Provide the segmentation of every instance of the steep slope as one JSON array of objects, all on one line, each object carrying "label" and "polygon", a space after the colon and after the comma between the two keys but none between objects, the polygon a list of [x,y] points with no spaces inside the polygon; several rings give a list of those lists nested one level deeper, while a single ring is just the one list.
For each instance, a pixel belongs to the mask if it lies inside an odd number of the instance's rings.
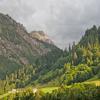
[{"label": "steep slope", "polygon": [[92,45],[92,46],[96,44],[100,43],[100,26],[97,30],[97,27],[94,25],[91,29],[87,29],[84,36],[82,38],[79,43],[80,45],[87,46]]},{"label": "steep slope", "polygon": [[100,28],[98,28],[95,26],[91,27],[93,28],[88,29],[85,33],[85,34],[80,40],[78,44],[73,43],[72,47],[69,47],[69,50],[65,50],[63,55],[54,63],[50,71],[44,75],[39,78],[38,82],[41,83],[58,84],[70,84],[78,82],[82,82],[92,78],[95,76],[97,76],[97,79],[100,79],[100,32]]},{"label": "steep slope", "polygon": [[[43,37],[45,37],[45,36],[41,36],[39,37],[43,39],[40,39],[33,35],[31,35],[27,32],[25,28],[22,24],[18,23],[10,17],[8,16],[10,15],[5,15],[0,13],[0,79],[4,78],[6,74],[9,74],[25,65],[31,65],[35,64],[36,59],[50,52],[52,52],[52,50],[57,49],[55,50],[62,51],[53,44],[52,43],[48,43],[47,38],[48,37],[46,37],[46,41],[42,41],[44,40]],[[39,33],[40,35],[40,32]]]}]

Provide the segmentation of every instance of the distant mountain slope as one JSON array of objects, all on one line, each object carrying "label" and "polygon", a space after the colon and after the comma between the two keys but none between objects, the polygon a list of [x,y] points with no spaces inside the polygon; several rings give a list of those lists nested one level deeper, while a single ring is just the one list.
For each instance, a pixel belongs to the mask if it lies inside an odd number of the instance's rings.
[{"label": "distant mountain slope", "polygon": [[[30,65],[34,64],[36,59],[50,52],[52,52],[52,50],[56,50],[61,51],[60,49],[55,46],[55,45],[51,43],[51,40],[48,40],[48,37],[45,37],[45,34],[40,32],[37,32],[37,35],[41,33],[41,36],[40,34],[38,39],[36,36],[36,34],[34,34],[32,35],[27,32],[25,28],[22,24],[18,23],[14,20],[8,15],[5,15],[0,13],[0,79],[5,77],[5,75],[11,73],[16,70],[20,68],[25,65]],[[42,36],[43,34],[44,36]],[[44,37],[46,38],[43,38]]]}]

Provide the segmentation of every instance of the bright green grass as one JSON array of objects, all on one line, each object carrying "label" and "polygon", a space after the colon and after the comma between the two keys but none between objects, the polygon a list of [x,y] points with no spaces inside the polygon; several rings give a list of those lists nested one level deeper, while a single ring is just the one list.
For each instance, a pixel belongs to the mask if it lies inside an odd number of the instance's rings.
[{"label": "bright green grass", "polygon": [[0,100],[4,100],[6,99],[2,99],[5,98],[12,93],[5,93],[7,94],[0,95]]},{"label": "bright green grass", "polygon": [[82,83],[91,84],[95,84],[96,86],[100,86],[100,79],[96,80],[91,80],[89,82],[89,80]]},{"label": "bright green grass", "polygon": [[45,93],[52,93],[52,91],[58,89],[60,87],[43,87],[45,88],[41,88],[40,90]]},{"label": "bright green grass", "polygon": [[[50,87],[44,86],[46,87],[42,87],[38,88],[40,87],[36,88],[44,93],[52,93],[52,91],[58,89],[60,87],[56,87],[50,86],[52,87],[48,86]],[[96,75],[94,78],[93,76],[93,78],[88,80],[88,81],[83,82],[81,83],[91,84],[95,84],[96,86],[100,86],[100,79],[97,79]],[[2,98],[6,97],[12,93],[11,92],[1,95],[0,96],[0,100],[2,100]],[[66,87],[68,87],[72,86],[70,85],[68,86]],[[22,89],[21,92],[23,91]],[[32,88],[31,86],[30,88]],[[4,99],[3,98],[3,100],[4,100]]]}]

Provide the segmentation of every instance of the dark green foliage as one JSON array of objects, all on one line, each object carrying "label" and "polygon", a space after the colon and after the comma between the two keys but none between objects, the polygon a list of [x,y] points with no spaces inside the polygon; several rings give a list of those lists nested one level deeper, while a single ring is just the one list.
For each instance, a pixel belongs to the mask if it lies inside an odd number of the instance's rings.
[{"label": "dark green foliage", "polygon": [[[94,25],[92,28],[87,30],[82,38],[78,44],[74,44],[76,43],[74,41],[71,47],[69,44],[69,48],[68,50],[66,49],[63,51],[58,48],[53,44],[51,44],[41,41],[37,39],[32,39],[23,26],[18,23],[17,23],[11,18],[7,15],[0,14],[0,80],[0,87],[0,94],[4,93],[14,88],[23,88],[29,85],[40,85],[44,84],[53,85],[69,85],[71,84],[85,81],[91,78],[96,75],[100,80],[100,27],[98,28]],[[98,89],[100,92],[100,87],[90,86],[90,87],[86,85],[76,84],[77,85],[72,85],[71,88],[65,88],[65,87],[56,91],[55,91],[51,94],[42,95],[42,100],[92,100],[91,97],[94,100],[98,100],[99,96],[98,93]],[[20,94],[19,93],[14,96],[14,100],[27,100],[36,99],[36,100],[40,99],[41,95],[39,93],[35,95],[32,93],[27,91],[27,92]]]},{"label": "dark green foliage", "polygon": [[[75,42],[74,41],[72,46],[73,47],[69,46],[69,50],[65,49],[63,55],[50,67],[51,69],[50,71],[40,77],[39,78],[39,82],[42,83],[46,83],[50,82],[54,84],[71,84],[77,82],[81,82],[86,80],[90,78],[99,73],[100,67],[100,51],[99,36],[100,38],[99,31],[99,27],[97,30],[96,26],[92,26],[94,27],[86,31],[85,35],[84,36],[76,46]],[[66,70],[66,67],[69,66],[70,64],[70,71]]]},{"label": "dark green foliage", "polygon": [[[7,57],[1,56],[0,57],[0,79],[5,79],[6,75],[10,74],[14,71],[19,69],[17,68],[19,68],[23,65],[17,63],[14,61],[9,60]],[[7,67],[6,68],[6,66],[7,66]],[[12,66],[13,66],[13,67],[12,68]],[[10,69],[10,70],[9,71],[9,69]]]},{"label": "dark green foliage", "polygon": [[99,32],[98,34],[99,29],[97,29],[95,25],[90,29],[86,30],[86,32],[84,36],[84,38],[83,36],[80,42],[79,41],[80,45],[87,46],[91,45],[92,46],[99,43]]},{"label": "dark green foliage", "polygon": [[[8,15],[5,15],[0,13],[0,81],[4,80],[8,82],[8,83],[12,85],[13,83],[16,87],[15,88],[21,87],[25,87],[26,85],[31,84],[31,82],[36,80],[40,78],[38,77],[42,75],[40,74],[44,74],[49,71],[50,68],[62,54],[63,51],[61,50],[52,43],[45,42],[37,39],[38,38],[32,38],[30,34],[27,32],[25,28],[22,24],[18,23],[14,20]],[[32,66],[30,69],[30,65]],[[43,34],[45,35],[44,32]],[[35,70],[35,74],[34,72]]]}]

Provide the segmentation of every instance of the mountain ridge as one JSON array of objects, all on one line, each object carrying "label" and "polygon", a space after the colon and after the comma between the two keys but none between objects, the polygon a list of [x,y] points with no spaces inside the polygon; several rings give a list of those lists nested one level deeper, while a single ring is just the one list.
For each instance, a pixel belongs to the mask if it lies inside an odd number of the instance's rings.
[{"label": "mountain ridge", "polygon": [[56,86],[70,85],[74,83],[83,82],[93,78],[95,75],[97,79],[100,79],[100,37],[99,32],[100,34],[100,28],[96,28],[96,26],[94,26],[86,31],[85,34],[76,45],[74,41],[71,47],[70,45],[68,50],[67,48],[63,51],[56,46],[52,43],[52,40],[49,40],[48,36],[43,33],[45,32],[41,31],[33,31],[33,33],[28,33],[24,26],[23,25],[18,23],[11,18],[7,15],[7,16],[1,14],[0,17],[0,89],[4,91],[0,91],[0,95],[1,94],[8,91],[13,89],[14,88],[24,88],[28,86],[41,86],[45,85]]},{"label": "mountain ridge", "polygon": [[[37,58],[47,54],[50,52],[51,52],[55,49],[58,49],[56,50],[61,51],[58,47],[53,44],[49,43],[45,41],[40,40],[36,38],[34,38],[28,33],[26,29],[22,24],[18,23],[14,20],[8,15],[5,15],[0,13],[0,60],[4,62],[0,62],[0,66],[1,70],[0,71],[4,72],[5,76],[7,72],[8,74],[14,71],[14,68],[15,68],[15,70],[19,69],[21,65],[22,66],[32,64],[32,66],[35,62],[35,61]],[[16,64],[12,66],[14,67],[13,69],[12,67],[11,67],[13,62]],[[5,72],[3,71],[2,67],[4,67],[6,71]],[[5,62],[12,62],[7,65]],[[2,56],[4,59],[6,60],[2,60]],[[3,75],[1,74],[0,74],[1,77]],[[13,70],[11,70],[12,68]]]}]

